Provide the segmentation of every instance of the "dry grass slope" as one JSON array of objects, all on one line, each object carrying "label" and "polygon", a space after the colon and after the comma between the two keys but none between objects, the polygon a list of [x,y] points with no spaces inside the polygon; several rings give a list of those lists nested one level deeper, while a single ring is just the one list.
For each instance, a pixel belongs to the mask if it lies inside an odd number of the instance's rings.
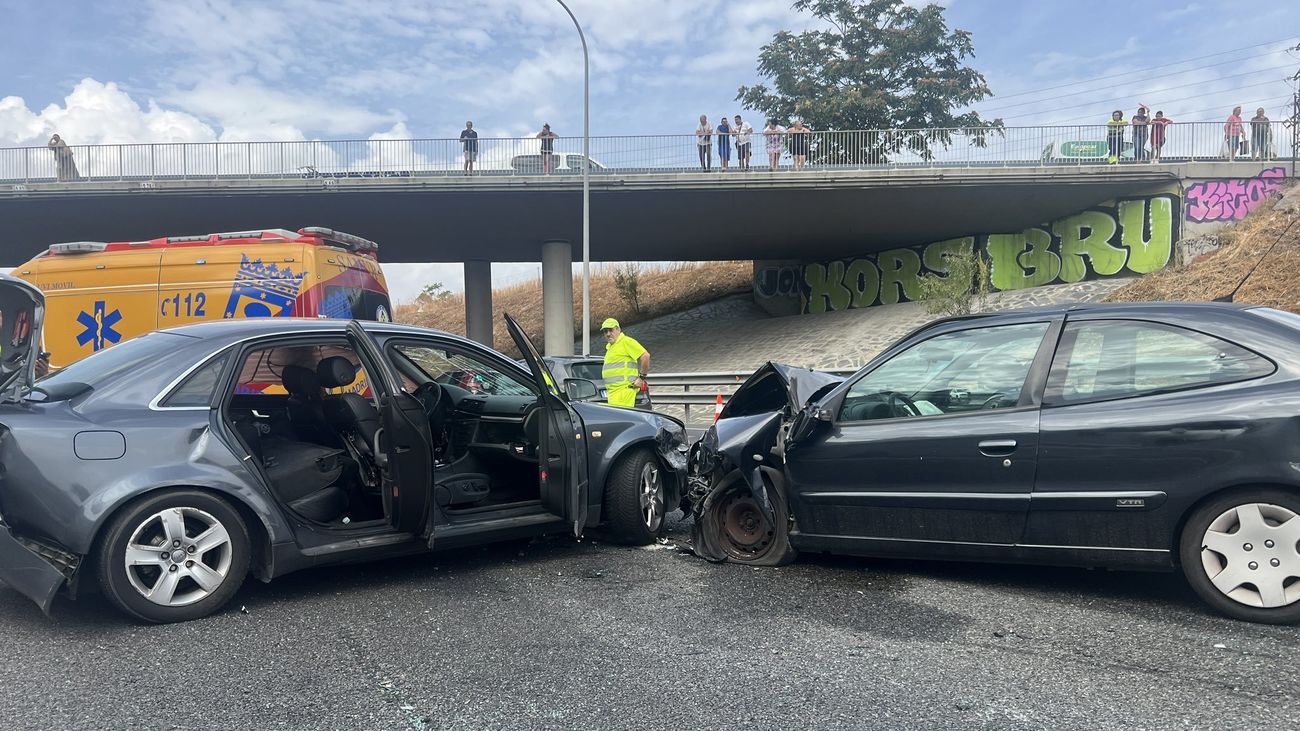
[{"label": "dry grass slope", "polygon": [[[747,291],[751,288],[752,266],[750,262],[682,263],[665,269],[645,270],[639,274],[639,311],[634,312],[616,289],[613,270],[593,272],[590,287],[593,329],[605,318],[614,316],[625,326],[701,305],[728,295]],[[513,355],[514,349],[499,313],[506,312],[515,317],[540,347],[543,328],[541,280],[532,280],[493,291],[493,311],[498,314],[494,327],[494,341],[498,348]],[[462,335],[466,333],[463,295],[457,295],[434,301],[425,300],[396,308],[395,319],[399,322],[438,329]],[[581,278],[576,275],[573,282],[575,305],[574,313],[575,331],[580,339],[581,331]]]},{"label": "dry grass slope", "polygon": [[[1143,277],[1109,295],[1105,301],[1129,302],[1146,301],[1205,301],[1219,299],[1235,291],[1233,302],[1263,305],[1300,313],[1300,205],[1279,205],[1277,197],[1267,201],[1239,223],[1226,227],[1217,234],[1222,247],[1181,267],[1171,267]],[[1300,195],[1300,186],[1292,187],[1287,204]]]}]

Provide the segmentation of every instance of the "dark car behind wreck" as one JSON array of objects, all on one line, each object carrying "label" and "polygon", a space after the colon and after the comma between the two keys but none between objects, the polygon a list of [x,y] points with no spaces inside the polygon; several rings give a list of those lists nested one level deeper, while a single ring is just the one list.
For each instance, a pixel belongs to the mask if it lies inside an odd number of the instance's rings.
[{"label": "dark car behind wreck", "polygon": [[691,448],[689,479],[696,553],[711,560],[774,566],[793,560],[798,550],[860,555],[1040,563],[1181,572],[1198,595],[1216,610],[1239,619],[1271,623],[1300,622],[1300,375],[1300,316],[1266,308],[1211,303],[1080,305],[967,316],[934,322],[908,335],[847,378],[769,362],[739,388],[715,425]]}]

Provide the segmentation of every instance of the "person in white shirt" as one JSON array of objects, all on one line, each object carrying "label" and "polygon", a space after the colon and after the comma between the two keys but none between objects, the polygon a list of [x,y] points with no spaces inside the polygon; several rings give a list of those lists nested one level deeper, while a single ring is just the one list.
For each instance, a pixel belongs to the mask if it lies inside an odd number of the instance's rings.
[{"label": "person in white shirt", "polygon": [[699,160],[702,170],[709,171],[711,167],[712,149],[712,140],[713,128],[709,123],[706,115],[700,115],[700,125],[696,131]]},{"label": "person in white shirt", "polygon": [[741,115],[735,115],[734,119],[735,123],[733,129],[736,139],[736,150],[738,163],[741,170],[746,171],[750,170],[749,163],[752,152],[752,139],[753,129],[751,125],[743,121]]}]

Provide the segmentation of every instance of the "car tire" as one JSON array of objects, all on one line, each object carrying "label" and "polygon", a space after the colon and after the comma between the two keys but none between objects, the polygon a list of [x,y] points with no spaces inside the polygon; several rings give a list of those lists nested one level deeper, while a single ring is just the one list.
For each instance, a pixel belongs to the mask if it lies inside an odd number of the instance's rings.
[{"label": "car tire", "polygon": [[122,611],[140,620],[155,623],[183,622],[201,618],[216,612],[231,599],[242,584],[250,563],[251,546],[245,523],[237,510],[224,500],[204,492],[182,489],[170,489],[151,495],[123,509],[109,521],[97,554],[97,568],[100,585],[106,597]]},{"label": "car tire", "polygon": [[666,472],[655,454],[648,448],[637,448],[622,455],[611,469],[607,478],[604,493],[603,522],[610,540],[626,545],[646,545],[654,541],[662,532],[666,513]]},{"label": "car tire", "polygon": [[775,526],[769,523],[745,479],[738,479],[721,494],[716,497],[699,518],[706,524],[702,526],[716,536],[718,547],[728,562],[767,567],[787,565],[797,559],[797,550],[790,544],[788,508],[784,496],[765,474],[763,480],[776,519]]},{"label": "car tire", "polygon": [[1195,592],[1216,611],[1240,620],[1270,624],[1292,624],[1300,622],[1300,495],[1277,489],[1254,489],[1230,493],[1213,499],[1196,509],[1186,522],[1180,537],[1179,553],[1184,575]]}]

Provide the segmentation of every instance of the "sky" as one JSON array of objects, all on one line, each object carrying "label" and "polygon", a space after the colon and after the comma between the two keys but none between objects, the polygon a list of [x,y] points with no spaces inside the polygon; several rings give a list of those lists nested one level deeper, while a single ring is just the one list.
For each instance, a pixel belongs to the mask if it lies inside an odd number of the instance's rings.
[{"label": "sky", "polygon": [[[278,0],[81,0],[55,5],[19,0],[0,0],[7,44],[0,46],[0,146],[43,144],[56,131],[72,144],[456,137],[470,118],[483,137],[531,136],[547,121],[562,136],[582,134],[582,51],[571,20],[554,0]],[[948,25],[972,32],[976,55],[967,62],[985,75],[995,95],[974,108],[1011,126],[1104,121],[1111,109],[1146,103],[1179,121],[1222,120],[1232,105],[1264,106],[1272,119],[1284,118],[1300,56],[1285,49],[1300,42],[1300,2],[1222,3],[1180,0],[947,0]],[[787,0],[702,3],[697,0],[568,0],[584,29],[591,54],[591,135],[690,134],[700,115],[748,114],[735,100],[737,87],[760,81],[755,67],[759,49],[777,31],[818,27],[815,19],[793,10]],[[460,265],[385,265],[395,299],[410,300],[427,281],[462,288]],[[540,276],[538,264],[494,265],[495,284]],[[275,221],[266,226],[298,227],[299,222]]]}]

